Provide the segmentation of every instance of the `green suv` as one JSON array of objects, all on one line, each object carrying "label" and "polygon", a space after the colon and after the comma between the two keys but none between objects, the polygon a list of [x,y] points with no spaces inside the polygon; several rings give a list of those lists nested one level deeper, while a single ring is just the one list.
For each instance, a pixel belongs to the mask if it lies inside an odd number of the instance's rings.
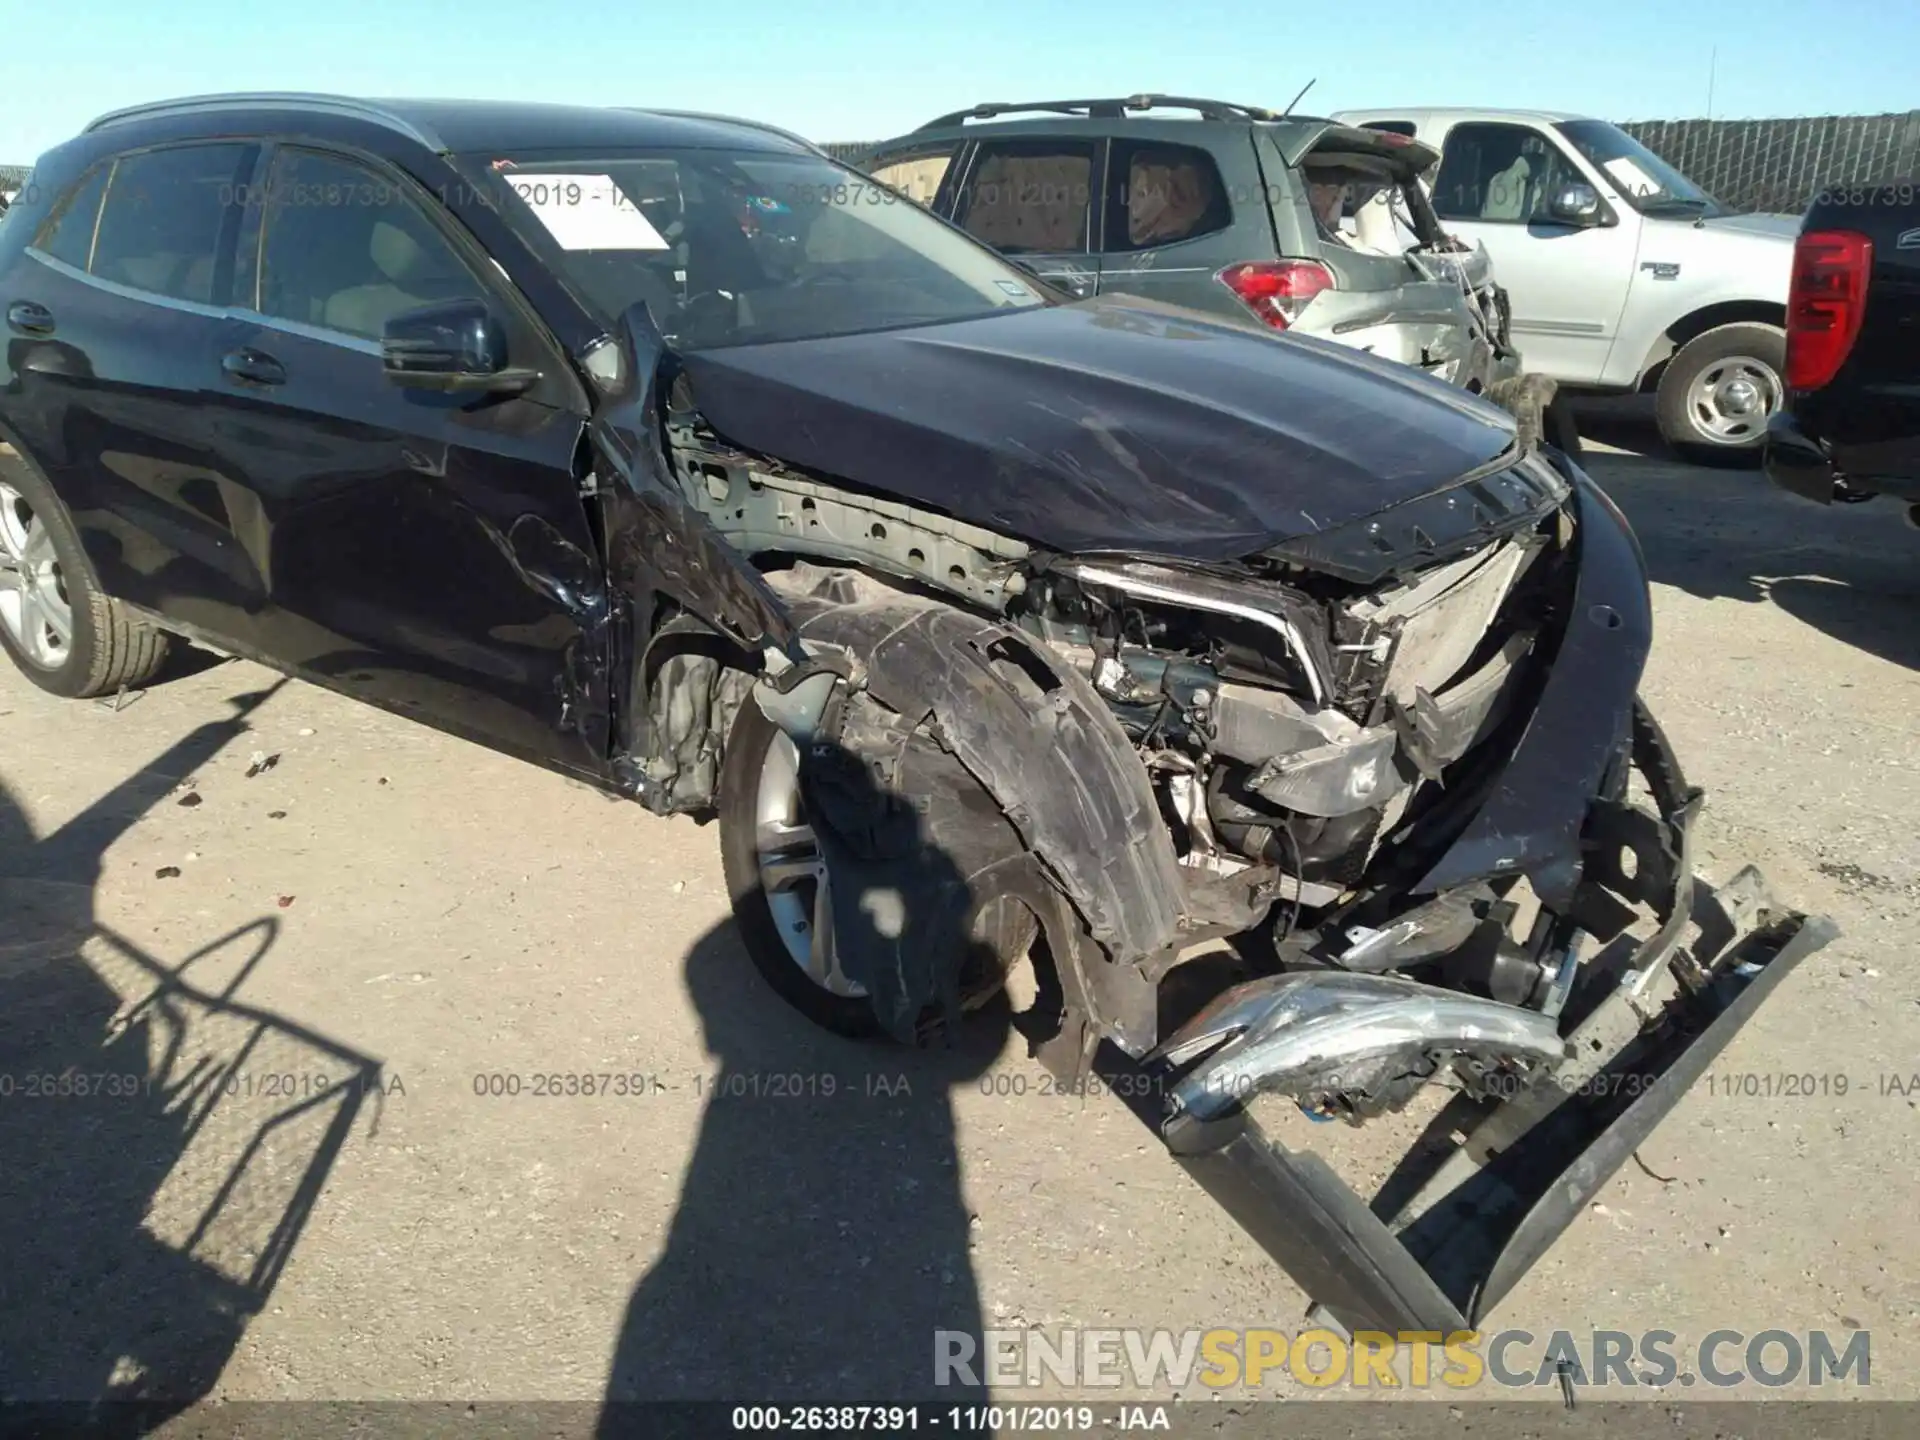
[{"label": "green suv", "polygon": [[1545,378],[1528,375],[1508,336],[1508,304],[1483,250],[1469,249],[1444,232],[1418,179],[1438,158],[1429,148],[1404,136],[1226,102],[1161,95],[984,105],[939,117],[902,137],[849,151],[852,163],[986,242],[1042,279],[1072,294],[1129,293],[1318,338],[1404,363],[1506,405],[1531,433],[1577,445]]}]

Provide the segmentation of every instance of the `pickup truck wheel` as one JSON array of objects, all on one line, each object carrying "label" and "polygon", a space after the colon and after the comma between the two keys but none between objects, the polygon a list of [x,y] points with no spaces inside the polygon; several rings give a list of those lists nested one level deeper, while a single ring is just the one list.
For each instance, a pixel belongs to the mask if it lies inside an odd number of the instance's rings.
[{"label": "pickup truck wheel", "polygon": [[741,707],[727,744],[720,778],[718,814],[723,869],[732,907],[752,964],[780,996],[814,1023],[848,1038],[875,1038],[882,1030],[863,988],[841,974],[833,949],[828,870],[804,812],[798,780],[799,749],[749,698]]},{"label": "pickup truck wheel", "polygon": [[1656,406],[1661,435],[1680,456],[1700,464],[1736,464],[1757,459],[1768,417],[1781,406],[1784,393],[1785,337],[1781,328],[1758,323],[1737,323],[1718,326],[1687,342],[1669,362],[1658,384]]},{"label": "pickup truck wheel", "polygon": [[43,690],[65,698],[90,698],[146,683],[160,668],[168,652],[169,636],[131,617],[93,585],[77,536],[62,504],[43,480],[16,460],[0,473],[0,645],[24,675]]}]

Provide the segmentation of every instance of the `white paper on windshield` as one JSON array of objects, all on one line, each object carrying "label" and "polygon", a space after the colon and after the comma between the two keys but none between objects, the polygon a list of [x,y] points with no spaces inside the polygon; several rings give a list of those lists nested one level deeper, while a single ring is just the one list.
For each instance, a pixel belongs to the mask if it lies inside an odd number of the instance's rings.
[{"label": "white paper on windshield", "polygon": [[609,175],[584,173],[507,174],[507,181],[564,250],[666,250],[669,244],[651,222],[617,187]]},{"label": "white paper on windshield", "polygon": [[1606,161],[1602,167],[1610,177],[1628,193],[1637,196],[1651,195],[1663,188],[1655,181],[1631,158],[1622,156]]}]

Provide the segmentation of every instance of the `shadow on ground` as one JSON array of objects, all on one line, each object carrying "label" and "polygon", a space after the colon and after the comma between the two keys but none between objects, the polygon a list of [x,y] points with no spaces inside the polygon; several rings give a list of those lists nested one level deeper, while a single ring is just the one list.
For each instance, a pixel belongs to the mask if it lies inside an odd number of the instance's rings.
[{"label": "shadow on ground", "polygon": [[1920,668],[1920,533],[1906,525],[1902,509],[1890,500],[1822,507],[1776,489],[1757,469],[1720,470],[1687,465],[1665,451],[1649,411],[1636,400],[1585,404],[1576,414],[1587,449],[1587,467],[1627,515],[1642,545],[1653,580],[1701,596],[1770,604],[1846,644],[1908,668]]},{"label": "shadow on ground", "polygon": [[0,1311],[0,1399],[14,1405],[59,1404],[65,1426],[82,1402],[92,1425],[136,1433],[209,1393],[287,1261],[362,1103],[379,1094],[377,1062],[235,997],[278,938],[278,919],[266,916],[181,958],[155,956],[100,919],[96,892],[106,851],[126,829],[246,729],[246,715],[273,692],[266,690],[239,700],[231,717],[199,727],[58,830],[37,840],[19,802],[0,782],[0,987]]},{"label": "shadow on ground", "polygon": [[[958,987],[927,1008],[916,976],[998,974],[989,956],[1024,952],[1024,939],[997,953],[972,920],[983,906],[977,870],[940,841],[939,804],[926,809],[877,786],[870,764],[817,740],[800,761],[805,830],[829,858],[835,879],[831,934],[845,971],[885,995],[896,980],[904,989],[899,1015],[921,1017],[922,1046],[845,1040],[804,1020],[754,971],[740,926],[724,923],[693,945],[684,975],[713,1062],[701,1123],[663,1255],[635,1286],[613,1357],[601,1433],[646,1433],[646,1417],[627,1401],[748,1396],[771,1402],[858,1396],[864,1402],[982,1402],[984,1389],[935,1372],[936,1332],[960,1332],[970,1350],[984,1326],[971,1256],[974,1223],[963,1195],[950,1091],[979,1080],[1007,1044],[1016,1018],[1003,991],[962,1018]],[[756,888],[744,900],[746,929],[772,948],[783,942]],[[811,936],[822,911],[792,927]]]}]

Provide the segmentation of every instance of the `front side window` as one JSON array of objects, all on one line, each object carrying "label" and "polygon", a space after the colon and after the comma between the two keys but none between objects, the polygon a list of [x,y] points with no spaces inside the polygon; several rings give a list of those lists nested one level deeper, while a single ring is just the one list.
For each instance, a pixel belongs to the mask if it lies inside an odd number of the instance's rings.
[{"label": "front side window", "polygon": [[950,144],[938,149],[924,149],[885,159],[869,171],[872,178],[924,206],[932,207],[953,160],[956,147]]},{"label": "front side window", "polygon": [[237,223],[241,170],[253,148],[242,144],[198,144],[124,155],[112,167],[92,247],[89,272],[97,277],[160,296],[203,304],[214,304],[218,264],[229,222]]},{"label": "front side window", "polygon": [[111,162],[103,162],[92,169],[58,202],[48,218],[37,240],[38,247],[52,257],[83,271],[89,264],[100,205],[111,169]]},{"label": "front side window", "polygon": [[403,312],[436,302],[483,296],[485,289],[418,205],[397,183],[347,158],[289,148],[277,154],[267,186],[261,232],[257,309],[265,315],[369,339],[379,339],[388,321]]},{"label": "front side window", "polygon": [[1096,144],[1089,141],[1049,140],[984,142],[979,146],[953,219],[982,242],[1005,254],[1081,254],[1091,252],[1093,200],[1096,177]]},{"label": "front side window", "polygon": [[1584,120],[1563,122],[1556,127],[1588,161],[1605,174],[1627,201],[1642,213],[1692,215],[1725,213],[1717,201],[1690,179],[1617,126],[1603,121]]},{"label": "front side window", "polygon": [[1458,221],[1488,221],[1524,224],[1549,219],[1552,198],[1563,185],[1585,182],[1575,164],[1542,132],[1528,125],[1471,123],[1454,126],[1447,136],[1433,187],[1433,206],[1440,218]]},{"label": "front side window", "polygon": [[496,190],[502,211],[583,302],[608,320],[643,301],[664,335],[680,350],[794,340],[961,320],[1044,303],[1030,278],[888,187],[819,156],[759,151],[684,150],[557,158],[548,150],[522,160],[492,158],[472,170]]}]

